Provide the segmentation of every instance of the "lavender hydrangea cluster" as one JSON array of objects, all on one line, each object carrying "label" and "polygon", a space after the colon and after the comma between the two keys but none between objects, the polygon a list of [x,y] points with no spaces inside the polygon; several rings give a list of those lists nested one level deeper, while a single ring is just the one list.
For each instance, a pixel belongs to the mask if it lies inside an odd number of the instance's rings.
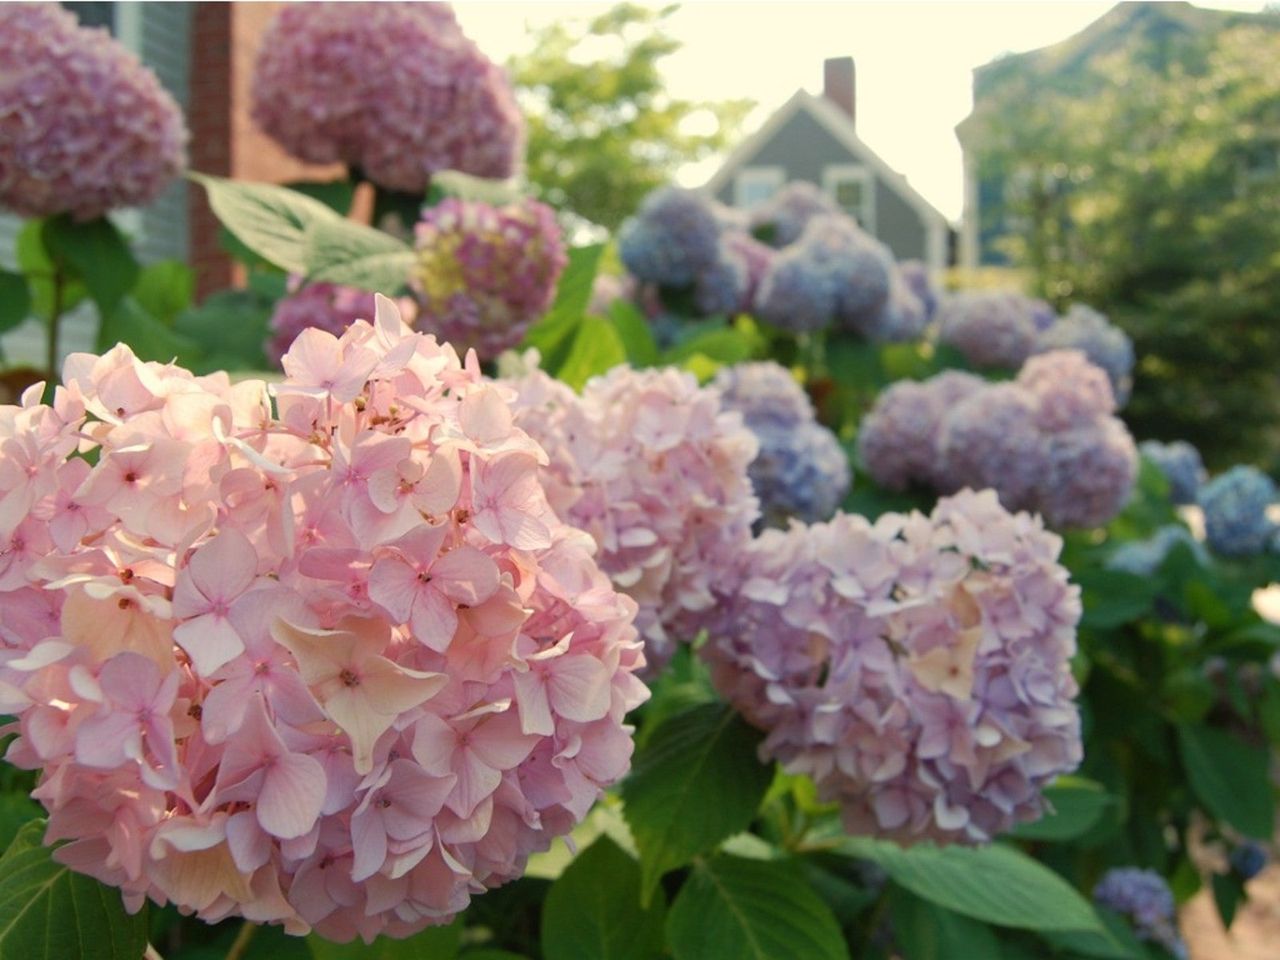
[{"label": "lavender hydrangea cluster", "polygon": [[835,201],[814,184],[807,181],[794,181],[785,185],[764,202],[751,209],[747,217],[748,226],[753,234],[775,248],[782,248],[797,242],[811,220],[820,216],[843,215],[843,211]]},{"label": "lavender hydrangea cluster", "polygon": [[1014,382],[988,384],[971,375],[949,372],[922,383],[899,382],[884,392],[860,426],[858,444],[861,461],[878,485],[897,491],[916,484],[948,493],[964,487],[995,489],[1007,509],[1039,511],[1053,527],[1092,527],[1110,520],[1126,503],[1137,475],[1137,451],[1127,430],[1115,416],[1108,378],[1078,351],[1058,351],[1028,359]]},{"label": "lavender hydrangea cluster", "polygon": [[453,345],[461,354],[473,347],[484,361],[519,343],[529,325],[551,306],[557,283],[567,261],[561,234],[551,208],[530,199],[500,207],[477,201],[451,197],[426,210],[416,229],[415,243],[417,266],[409,281],[419,301],[417,328]]},{"label": "lavender hydrangea cluster", "polygon": [[1013,291],[1003,290],[962,291],[945,297],[939,303],[936,317],[941,342],[955,348],[975,367],[1017,369],[1034,352],[1039,331],[1037,319],[1042,303]]},{"label": "lavender hydrangea cluster", "polygon": [[155,76],[103,29],[80,28],[73,15],[55,3],[0,4],[0,170],[0,206],[29,218],[68,213],[78,220],[94,219],[113,209],[150,204],[184,167],[187,132],[179,106]]},{"label": "lavender hydrangea cluster", "polygon": [[1140,453],[1156,465],[1168,482],[1172,504],[1183,505],[1195,503],[1199,489],[1208,477],[1199,451],[1191,444],[1185,441],[1166,443],[1155,441],[1144,441],[1139,447]]},{"label": "lavender hydrangea cluster", "polygon": [[434,172],[452,169],[479,177],[506,178],[516,174],[523,154],[524,123],[506,74],[465,37],[447,3],[309,3],[284,5],[262,37],[254,72],[252,114],[256,123],[293,156],[310,163],[347,163],[384,189],[421,193]]},{"label": "lavender hydrangea cluster", "polygon": [[1276,486],[1269,476],[1252,466],[1238,465],[1207,482],[1199,491],[1198,503],[1203,512],[1206,540],[1213,551],[1226,557],[1244,557],[1259,554],[1266,550],[1276,531],[1276,525],[1267,517],[1267,507],[1277,499]]},{"label": "lavender hydrangea cluster", "polygon": [[1167,882],[1158,872],[1134,867],[1127,867],[1108,870],[1093,891],[1094,901],[1101,906],[1128,917],[1138,938],[1158,945],[1180,960],[1186,960],[1189,951],[1178,929],[1175,900]]},{"label": "lavender hydrangea cluster", "polygon": [[816,420],[815,412],[805,392],[786,369],[772,361],[722,368],[712,384],[720,391],[724,408],[739,411],[759,443],[759,453],[750,465],[749,474],[765,523],[780,527],[793,517],[809,523],[829,519],[848,493],[852,481],[848,460],[835,435]]},{"label": "lavender hydrangea cluster", "polygon": [[665,187],[648,194],[635,216],[624,222],[618,236],[618,252],[624,266],[641,282],[666,287],[685,287],[695,283],[701,274],[713,268],[719,260],[721,225],[710,203],[700,193],[677,187]]},{"label": "lavender hydrangea cluster", "polygon": [[749,721],[767,732],[760,753],[789,772],[813,777],[822,800],[839,803],[847,830],[903,840],[980,843],[1042,812],[1041,788],[1055,776],[1074,769],[1082,757],[1076,683],[1069,668],[1081,609],[1079,591],[1057,560],[1062,541],[1031,516],[1006,512],[992,492],[965,491],[939,502],[931,514],[886,514],[873,524],[858,516],[840,515],[828,523],[764,531],[744,557],[741,586],[703,646],[716,686]]},{"label": "lavender hydrangea cluster", "polygon": [[1132,390],[1132,376],[1135,358],[1132,340],[1122,330],[1111,324],[1105,315],[1083,304],[1075,304],[1060,318],[1039,333],[1033,351],[1039,353],[1065,349],[1082,350],[1091,362],[1105,371],[1110,379],[1118,406],[1124,407]]}]

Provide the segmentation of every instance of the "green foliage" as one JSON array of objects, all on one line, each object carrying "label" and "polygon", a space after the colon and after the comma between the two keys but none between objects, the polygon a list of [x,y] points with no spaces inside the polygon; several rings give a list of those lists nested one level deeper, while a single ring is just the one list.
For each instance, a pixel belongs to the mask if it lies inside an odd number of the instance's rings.
[{"label": "green foliage", "polygon": [[1209,810],[1247,836],[1270,839],[1274,830],[1275,807],[1274,794],[1269,775],[1269,751],[1247,745],[1227,732],[1201,726],[1182,726],[1177,729],[1180,754],[1193,790]]},{"label": "green foliage", "polygon": [[430,927],[407,939],[377,938],[370,946],[358,941],[346,944],[337,944],[313,934],[308,938],[307,943],[314,960],[453,960],[458,956],[461,942],[462,922],[456,921],[446,926]]},{"label": "green foliage", "polygon": [[154,263],[142,269],[131,292],[138,305],[152,317],[166,324],[172,325],[180,313],[190,306],[194,291],[195,279],[192,269],[180,261],[165,260]]},{"label": "green foliage", "polygon": [[[527,177],[542,199],[554,206],[611,229],[616,228],[648,192],[669,181],[680,165],[706,157],[733,141],[750,104],[745,101],[698,103],[673,98],[664,91],[659,62],[681,47],[667,30],[666,21],[677,8],[650,9],[626,2],[583,22],[556,22],[530,37],[530,51],[510,64],[514,81],[524,96],[528,128]],[[705,116],[714,126],[710,133],[690,133],[689,122]]]},{"label": "green foliage", "polygon": [[45,220],[42,234],[44,246],[51,261],[62,271],[82,282],[105,319],[132,289],[140,274],[140,268],[122,234],[107,218],[100,218],[83,223],[74,222],[68,214]]},{"label": "green foliage", "polygon": [[1041,819],[1021,825],[1010,834],[1020,839],[1059,842],[1075,840],[1089,833],[1116,800],[1096,783],[1078,777],[1069,776],[1060,778],[1043,792],[1049,809]]},{"label": "green foliage", "polygon": [[996,934],[991,927],[960,914],[942,908],[901,888],[894,888],[890,893],[891,914],[894,927],[905,960],[948,960],[961,957],[994,958],[1001,954]]},{"label": "green foliage", "polygon": [[0,957],[28,960],[66,960],[75,956],[98,960],[138,960],[146,945],[146,912],[129,916],[124,910],[119,893],[52,860],[52,850],[41,843],[46,822],[41,820],[28,823],[19,831],[0,860]]},{"label": "green foliage", "polygon": [[405,287],[416,260],[414,252],[403,242],[387,233],[347,220],[314,222],[306,231],[304,241],[304,255],[309,279],[349,285],[393,296]]},{"label": "green foliage", "polygon": [[262,349],[268,335],[271,301],[251,291],[228,290],[209,295],[199,307],[186,310],[175,319],[175,332],[197,346],[197,352],[190,365],[195,373],[208,373],[217,370],[262,370],[269,366]]},{"label": "green foliage", "polygon": [[23,274],[0,269],[0,333],[20,325],[27,317],[31,310],[32,301],[27,279]]}]

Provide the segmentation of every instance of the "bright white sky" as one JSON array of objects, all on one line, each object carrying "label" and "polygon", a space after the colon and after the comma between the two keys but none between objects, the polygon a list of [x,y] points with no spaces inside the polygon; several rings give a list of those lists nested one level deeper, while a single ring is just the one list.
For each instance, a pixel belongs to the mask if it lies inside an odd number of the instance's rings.
[{"label": "bright white sky", "polygon": [[[913,2],[817,3],[811,2],[687,3],[667,21],[683,48],[665,61],[664,71],[671,95],[696,101],[746,97],[759,104],[747,125],[748,134],[800,87],[821,93],[823,59],[852,54],[857,66],[857,128],[863,140],[901,173],[947,217],[959,220],[962,204],[961,154],[953,129],[971,111],[972,70],[1006,52],[1020,52],[1052,44],[1080,31],[1114,4],[1090,2]],[[529,46],[529,29],[558,19],[585,17],[608,8],[608,3],[454,3],[463,30],[493,59],[501,62]],[[718,165],[714,162],[685,170],[680,178],[691,186],[705,182]],[[1200,6],[1260,11],[1262,2],[1200,2]]]}]

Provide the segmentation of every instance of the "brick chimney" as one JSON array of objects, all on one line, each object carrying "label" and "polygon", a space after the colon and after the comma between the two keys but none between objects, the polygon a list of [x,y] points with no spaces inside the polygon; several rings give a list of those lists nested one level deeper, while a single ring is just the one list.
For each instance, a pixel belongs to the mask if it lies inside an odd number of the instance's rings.
[{"label": "brick chimney", "polygon": [[852,57],[827,58],[824,63],[824,83],[823,90],[824,96],[846,113],[852,122],[856,120],[856,78],[854,61]]}]

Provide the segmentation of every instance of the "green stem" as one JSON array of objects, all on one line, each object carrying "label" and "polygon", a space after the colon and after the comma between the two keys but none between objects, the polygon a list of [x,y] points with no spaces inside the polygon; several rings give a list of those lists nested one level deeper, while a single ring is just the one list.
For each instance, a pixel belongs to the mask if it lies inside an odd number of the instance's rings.
[{"label": "green stem", "polygon": [[224,960],[242,960],[257,929],[257,925],[246,919],[240,928],[226,955]]},{"label": "green stem", "polygon": [[52,295],[48,329],[47,352],[47,369],[51,382],[58,378],[59,343],[59,330],[61,317],[63,310],[63,295],[64,275],[55,260],[52,278]]}]

